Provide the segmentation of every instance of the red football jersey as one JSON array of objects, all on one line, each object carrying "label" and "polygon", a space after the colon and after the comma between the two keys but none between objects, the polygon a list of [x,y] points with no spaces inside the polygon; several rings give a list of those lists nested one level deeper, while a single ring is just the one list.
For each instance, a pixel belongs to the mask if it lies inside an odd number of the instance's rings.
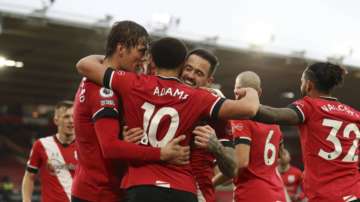
[{"label": "red football jersey", "polygon": [[248,120],[231,120],[232,132],[234,139],[234,145],[241,144],[250,144],[250,155],[248,167],[242,170],[238,177],[234,178],[234,183],[236,187],[234,193],[234,198],[236,202],[240,201],[255,202],[261,201],[264,202],[285,201],[285,195],[283,183],[277,169],[277,163],[280,144],[282,140],[282,134],[278,125],[270,125]]},{"label": "red football jersey", "polygon": [[[214,168],[216,164],[215,158],[211,153],[204,149],[193,147],[191,151],[191,168],[196,180],[198,187],[198,198],[204,201],[209,202],[215,202],[216,199],[215,194],[215,189],[212,183],[212,179],[214,176]],[[215,131],[218,138],[223,144],[225,146],[232,146],[232,138],[230,128],[228,121],[222,121],[220,120],[216,122],[210,122],[209,124]]]},{"label": "red football jersey", "polygon": [[75,171],[75,167],[77,163],[75,149],[75,142],[68,145],[64,145],[59,142],[55,136],[51,136],[47,137],[41,138],[35,142],[30,153],[30,157],[27,164],[27,169],[29,172],[36,173],[40,170],[41,190],[41,202],[63,202],[70,201],[71,197],[71,190],[72,180]]},{"label": "red football jersey", "polygon": [[346,105],[339,102],[333,98],[317,98],[305,97],[293,103],[290,107],[296,111],[303,123],[299,125],[304,165],[304,181],[303,183],[304,191],[309,200],[318,202],[325,201],[329,202],[350,201],[360,197],[360,176],[358,170],[358,163],[359,147],[358,142],[360,138],[360,115],[358,111]]},{"label": "red football jersey", "polygon": [[290,166],[288,170],[282,173],[281,171],[280,174],[281,176],[287,191],[291,199],[299,196],[303,194],[300,194],[300,193],[302,189],[302,171],[299,169],[293,166]]},{"label": "red football jersey", "polygon": [[[120,71],[116,72],[108,69],[104,77],[104,84],[112,89],[120,95],[123,101],[123,109],[126,123],[130,128],[137,127],[141,127],[145,130],[145,135],[141,142],[145,145],[153,147],[161,147],[165,145],[174,138],[182,134],[192,134],[191,132],[197,122],[209,117],[216,117],[219,109],[224,100],[212,94],[205,90],[195,89],[185,85],[176,78],[142,75]],[[163,163],[145,163],[140,165],[136,164],[130,164],[122,184],[123,188],[128,188],[141,185],[151,185],[170,188],[190,192],[196,194],[196,189],[195,180],[192,174],[190,165],[182,166],[176,166]],[[192,136],[187,135],[187,139],[182,142],[182,145],[189,145]]]},{"label": "red football jersey", "polygon": [[121,196],[119,186],[125,167],[121,163],[113,160],[105,159],[102,154],[101,149],[95,132],[94,121],[99,117],[112,115],[117,116],[118,100],[117,96],[109,89],[103,88],[89,81],[84,78],[79,87],[75,98],[74,109],[74,123],[79,163],[77,167],[72,189],[72,195],[85,200],[94,201],[118,201]]}]

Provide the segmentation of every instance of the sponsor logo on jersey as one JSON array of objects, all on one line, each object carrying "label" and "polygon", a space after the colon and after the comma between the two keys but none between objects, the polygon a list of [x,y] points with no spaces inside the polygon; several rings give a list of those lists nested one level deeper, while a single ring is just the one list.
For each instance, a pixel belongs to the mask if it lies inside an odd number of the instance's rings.
[{"label": "sponsor logo on jersey", "polygon": [[100,90],[100,96],[106,98],[112,97],[114,94],[114,92],[110,89],[102,87]]},{"label": "sponsor logo on jersey", "polygon": [[114,106],[115,104],[113,100],[101,100],[100,104],[102,105],[100,106]]}]

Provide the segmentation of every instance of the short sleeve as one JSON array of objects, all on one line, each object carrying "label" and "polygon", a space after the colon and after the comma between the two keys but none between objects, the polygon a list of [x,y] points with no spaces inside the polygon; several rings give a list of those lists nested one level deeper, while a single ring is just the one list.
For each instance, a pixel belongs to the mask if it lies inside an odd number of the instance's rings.
[{"label": "short sleeve", "polygon": [[27,163],[27,171],[31,172],[32,173],[37,173],[43,162],[44,149],[43,148],[40,141],[38,139],[33,145],[30,153],[28,162]]},{"label": "short sleeve", "polygon": [[92,116],[92,120],[95,121],[98,119],[103,118],[118,118],[119,114],[118,110],[119,104],[118,96],[110,89],[103,87],[100,88],[96,87],[98,88],[93,88],[89,89],[90,91],[88,100],[91,100],[90,107]]},{"label": "short sleeve", "polygon": [[310,115],[312,111],[311,109],[311,105],[308,100],[307,101],[304,97],[303,99],[298,100],[289,105],[288,108],[293,109],[297,114],[302,123],[306,122]]},{"label": "short sleeve", "polygon": [[104,75],[103,82],[104,87],[111,89],[120,96],[125,96],[129,91],[134,82],[138,79],[139,76],[134,73],[130,72],[120,71],[114,71],[113,69],[109,68],[108,68],[105,73]]},{"label": "short sleeve", "polygon": [[198,90],[196,98],[197,97],[198,98],[196,101],[197,107],[201,108],[203,110],[202,112],[204,117],[209,117],[210,119],[210,121],[215,121],[217,120],[219,111],[223,103],[226,99],[224,98],[222,98],[206,90],[200,89],[196,89]]},{"label": "short sleeve", "polygon": [[250,124],[248,121],[233,120],[231,123],[232,134],[234,139],[234,145],[241,144],[246,144],[250,145],[252,140],[252,136]]}]

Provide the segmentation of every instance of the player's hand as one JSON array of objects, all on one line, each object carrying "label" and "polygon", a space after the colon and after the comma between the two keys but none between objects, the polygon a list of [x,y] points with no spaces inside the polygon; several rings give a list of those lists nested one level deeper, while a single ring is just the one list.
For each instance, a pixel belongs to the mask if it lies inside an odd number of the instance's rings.
[{"label": "player's hand", "polygon": [[193,131],[193,132],[196,136],[195,137],[195,145],[201,148],[209,150],[211,152],[213,152],[217,150],[221,145],[220,141],[218,140],[214,129],[208,125],[204,125],[206,126],[197,126]]},{"label": "player's hand", "polygon": [[124,141],[132,143],[139,144],[143,136],[143,129],[138,127],[136,128],[134,128],[128,129],[128,126],[124,126],[123,131],[123,135]]},{"label": "player's hand", "polygon": [[180,142],[184,140],[187,137],[184,135],[182,135],[175,138],[168,143],[168,144],[161,148],[161,154],[160,156],[161,160],[165,161],[171,164],[180,165],[182,165],[189,164],[190,154],[190,147],[188,146],[182,146],[181,147]]},{"label": "player's hand", "polygon": [[245,88],[236,88],[234,91],[236,101],[237,100],[238,100],[244,97],[246,94],[247,89]]}]

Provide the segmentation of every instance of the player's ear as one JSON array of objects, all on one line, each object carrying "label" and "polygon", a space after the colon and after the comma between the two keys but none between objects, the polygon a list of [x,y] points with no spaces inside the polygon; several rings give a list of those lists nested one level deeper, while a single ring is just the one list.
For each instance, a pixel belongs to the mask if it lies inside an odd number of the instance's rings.
[{"label": "player's ear", "polygon": [[312,80],[307,80],[306,83],[306,91],[309,92],[315,89],[315,85],[314,82],[310,81]]},{"label": "player's ear", "polygon": [[259,98],[262,94],[262,89],[260,87],[257,91],[258,93]]},{"label": "player's ear", "polygon": [[125,54],[126,48],[122,43],[118,43],[116,49],[116,51],[117,55],[121,57]]},{"label": "player's ear", "polygon": [[208,77],[207,82],[207,86],[210,86],[215,80],[213,76],[209,76],[211,77]]},{"label": "player's ear", "polygon": [[57,127],[59,123],[59,121],[58,116],[56,115],[54,115],[53,120],[54,123]]}]

